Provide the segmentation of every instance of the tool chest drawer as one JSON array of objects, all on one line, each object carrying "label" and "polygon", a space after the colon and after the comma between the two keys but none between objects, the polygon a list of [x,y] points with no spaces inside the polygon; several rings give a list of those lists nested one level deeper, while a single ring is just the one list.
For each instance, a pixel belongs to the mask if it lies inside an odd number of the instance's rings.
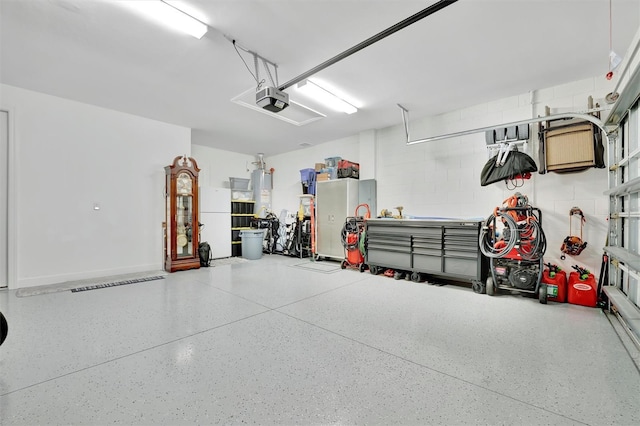
[{"label": "tool chest drawer", "polygon": [[407,269],[411,269],[411,258],[410,253],[406,253],[394,251],[380,250],[374,250],[376,249],[367,252],[367,259],[373,264],[379,265],[390,268]]}]

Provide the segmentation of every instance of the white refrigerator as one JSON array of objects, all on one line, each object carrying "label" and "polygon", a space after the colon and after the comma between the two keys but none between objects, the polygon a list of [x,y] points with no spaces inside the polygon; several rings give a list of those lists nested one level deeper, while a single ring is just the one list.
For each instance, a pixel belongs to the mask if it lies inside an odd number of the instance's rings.
[{"label": "white refrigerator", "polygon": [[201,229],[200,238],[201,242],[207,241],[211,248],[211,254],[212,258],[223,258],[231,256],[231,194],[229,188],[199,187],[199,204],[200,216],[199,221],[204,225]]}]

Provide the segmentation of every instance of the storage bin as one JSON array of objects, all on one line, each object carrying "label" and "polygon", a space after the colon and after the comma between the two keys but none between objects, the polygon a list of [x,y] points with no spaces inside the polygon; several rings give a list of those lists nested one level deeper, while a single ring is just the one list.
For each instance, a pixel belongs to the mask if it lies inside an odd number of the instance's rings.
[{"label": "storage bin", "polygon": [[255,204],[253,203],[243,203],[242,212],[242,213],[247,214],[254,214],[254,210]]},{"label": "storage bin", "polygon": [[310,184],[310,183],[315,181],[316,173],[315,169],[307,168],[300,170],[301,178],[301,182],[303,183]]},{"label": "storage bin", "polygon": [[356,170],[359,170],[359,163],[352,162],[347,160],[340,160],[338,163],[338,168],[341,169],[348,168],[352,168]]},{"label": "storage bin", "polygon": [[231,219],[231,224],[232,228],[247,228],[251,226],[251,221],[253,217],[252,215],[233,216],[232,214]]},{"label": "storage bin", "polygon": [[235,190],[248,190],[249,188],[250,179],[246,178],[229,177],[230,187],[230,189]]},{"label": "storage bin", "polygon": [[342,157],[328,157],[330,158],[325,158],[325,164],[327,168],[331,167],[335,168],[338,167],[338,164],[341,159],[342,161]]},{"label": "storage bin", "polygon": [[243,216],[232,216],[231,219],[231,224],[232,228],[238,228],[243,226],[242,217]]},{"label": "storage bin", "polygon": [[359,179],[359,170],[352,167],[347,167],[349,168],[338,168],[337,173],[337,177],[340,178],[352,178]]},{"label": "storage bin", "polygon": [[327,167],[326,170],[328,174],[330,180],[334,180],[337,179],[338,175],[337,174],[337,167]]},{"label": "storage bin", "polygon": [[232,202],[232,212],[230,212],[234,215],[242,215],[253,214],[254,203],[252,202],[244,202],[240,201],[242,202]]},{"label": "storage bin", "polygon": [[253,192],[248,190],[232,190],[231,196],[233,201],[251,201],[253,198]]}]

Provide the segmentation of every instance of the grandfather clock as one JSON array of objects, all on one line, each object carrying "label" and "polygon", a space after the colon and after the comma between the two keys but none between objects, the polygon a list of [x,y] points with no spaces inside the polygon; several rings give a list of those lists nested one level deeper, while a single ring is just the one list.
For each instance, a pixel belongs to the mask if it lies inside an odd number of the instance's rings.
[{"label": "grandfather clock", "polygon": [[198,249],[199,245],[198,190],[198,179],[199,169],[194,158],[183,156],[177,156],[171,165],[165,167],[166,180],[165,197],[166,202],[165,263],[165,270],[172,272],[189,269],[200,268],[199,254]]}]

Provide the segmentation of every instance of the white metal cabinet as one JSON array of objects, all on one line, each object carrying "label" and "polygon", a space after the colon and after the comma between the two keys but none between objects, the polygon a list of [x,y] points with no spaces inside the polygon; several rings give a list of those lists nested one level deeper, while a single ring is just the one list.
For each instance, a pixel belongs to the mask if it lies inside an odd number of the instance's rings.
[{"label": "white metal cabinet", "polygon": [[358,179],[345,178],[334,180],[316,182],[316,191],[315,209],[316,217],[316,253],[318,257],[345,259],[345,250],[343,246],[341,233],[347,217],[353,217],[359,200],[359,183]]}]

